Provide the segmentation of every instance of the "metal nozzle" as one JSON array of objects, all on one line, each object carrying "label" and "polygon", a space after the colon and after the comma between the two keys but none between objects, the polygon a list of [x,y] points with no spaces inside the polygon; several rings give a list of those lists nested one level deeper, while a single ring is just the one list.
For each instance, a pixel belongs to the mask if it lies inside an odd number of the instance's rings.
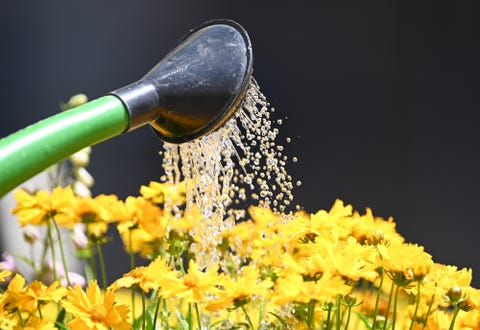
[{"label": "metal nozzle", "polygon": [[110,93],[120,98],[130,113],[130,130],[149,122],[161,139],[173,143],[182,143],[192,140],[217,129],[234,113],[243,100],[252,72],[252,50],[249,38],[245,30],[238,24],[229,20],[214,20],[206,23],[192,30],[150,71],[139,81]]}]

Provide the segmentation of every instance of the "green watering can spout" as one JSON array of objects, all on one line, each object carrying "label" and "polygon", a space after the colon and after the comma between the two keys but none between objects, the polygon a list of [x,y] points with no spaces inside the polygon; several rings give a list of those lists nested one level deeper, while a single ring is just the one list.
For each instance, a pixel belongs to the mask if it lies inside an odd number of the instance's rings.
[{"label": "green watering can spout", "polygon": [[238,24],[229,20],[214,20],[206,23],[192,30],[149,72],[140,80],[81,106],[63,112],[32,125],[0,140],[0,197],[26,180],[81,149],[137,128],[149,123],[162,140],[172,143],[183,143],[200,137],[219,128],[235,112],[242,102],[252,74],[252,51],[249,38],[245,30]]}]

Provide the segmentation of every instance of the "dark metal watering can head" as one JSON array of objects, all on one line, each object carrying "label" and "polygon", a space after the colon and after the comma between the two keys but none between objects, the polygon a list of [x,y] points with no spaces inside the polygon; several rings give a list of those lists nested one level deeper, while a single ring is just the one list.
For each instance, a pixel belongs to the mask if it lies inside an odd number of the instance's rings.
[{"label": "dark metal watering can head", "polygon": [[214,20],[206,23],[192,30],[151,70],[141,80],[110,93],[122,100],[130,114],[130,130],[149,122],[162,140],[173,143],[184,143],[216,130],[226,122],[242,103],[252,74],[252,47],[247,33],[240,25],[230,20]]}]

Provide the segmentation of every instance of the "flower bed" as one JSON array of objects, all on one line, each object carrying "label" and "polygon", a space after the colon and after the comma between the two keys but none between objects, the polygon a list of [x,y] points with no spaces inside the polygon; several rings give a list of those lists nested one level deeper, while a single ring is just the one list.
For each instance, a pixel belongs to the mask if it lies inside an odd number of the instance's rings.
[{"label": "flower bed", "polygon": [[[290,216],[275,213],[268,209],[252,206],[248,210],[249,220],[237,223],[231,230],[225,231],[215,251],[221,260],[218,265],[205,269],[198,268],[197,258],[201,258],[202,242],[192,233],[192,228],[202,225],[202,218],[194,208],[186,211],[180,219],[163,207],[166,199],[182,204],[185,186],[153,182],[140,188],[141,196],[129,197],[123,201],[112,195],[100,195],[96,197],[77,197],[69,187],[31,193],[23,190],[16,191],[17,207],[13,210],[22,226],[46,226],[45,238],[37,237],[30,228],[26,236],[31,242],[42,238],[44,248],[41,260],[27,259],[32,266],[35,280],[27,283],[22,274],[4,270],[0,272],[0,280],[4,288],[0,294],[0,320],[2,329],[131,329],[385,329],[476,329],[480,328],[479,291],[470,286],[472,271],[435,263],[422,247],[405,241],[396,231],[394,220],[375,217],[369,208],[363,215],[338,199],[329,211],[323,210],[310,214],[301,210]],[[107,228],[115,226],[124,242],[126,263],[130,254],[132,270],[112,283],[106,283],[105,268],[100,269],[98,280],[90,267],[97,257],[103,266],[102,246],[108,243]],[[74,283],[73,274],[68,272],[63,253],[56,255],[52,245],[61,244],[60,228],[71,230],[79,257],[85,262],[88,280],[86,288]],[[151,261],[147,266],[135,266],[133,257],[137,254]],[[48,261],[63,260],[60,265]]]}]

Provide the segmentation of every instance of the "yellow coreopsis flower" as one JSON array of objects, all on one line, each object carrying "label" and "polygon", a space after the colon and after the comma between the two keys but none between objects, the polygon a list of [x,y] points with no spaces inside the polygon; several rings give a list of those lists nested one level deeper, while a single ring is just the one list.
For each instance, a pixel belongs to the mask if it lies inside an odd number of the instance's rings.
[{"label": "yellow coreopsis flower", "polygon": [[278,305],[283,305],[292,302],[308,303],[309,301],[313,300],[321,302],[333,302],[339,294],[340,295],[344,296],[352,290],[351,286],[348,286],[340,276],[336,276],[327,273],[323,274],[320,278],[315,281],[305,281],[301,275],[293,273],[290,273],[277,279],[272,296],[272,301]]},{"label": "yellow coreopsis flower", "polygon": [[130,323],[128,322],[129,308],[125,305],[118,305],[115,301],[115,295],[113,291],[108,290],[104,293],[102,293],[96,281],[94,280],[89,283],[85,293],[79,285],[74,288],[69,288],[67,295],[67,299],[62,302],[62,305],[68,313],[72,315],[73,319],[67,323],[71,330],[83,330],[87,329],[96,330],[126,330],[130,329]]},{"label": "yellow coreopsis flower", "polygon": [[0,283],[5,281],[7,277],[8,278],[11,274],[11,272],[6,270],[4,271],[0,271]]},{"label": "yellow coreopsis flower", "polygon": [[180,217],[176,217],[172,215],[168,220],[168,227],[170,228],[170,232],[175,231],[179,231],[188,234],[192,229],[197,228],[201,225],[202,219],[202,215],[200,211],[196,206],[197,205],[193,205],[187,208]]},{"label": "yellow coreopsis flower", "polygon": [[44,303],[52,301],[53,302],[59,302],[66,295],[67,289],[61,286],[58,281],[53,282],[48,288],[46,285],[39,281],[34,281],[25,288],[26,292],[25,291],[26,296],[30,297],[38,303]]},{"label": "yellow coreopsis flower", "polygon": [[22,227],[28,224],[37,225],[44,224],[50,219],[54,217],[55,221],[61,226],[72,227],[78,219],[75,214],[73,209],[76,199],[74,194],[70,186],[66,187],[55,187],[51,193],[44,190],[39,191],[34,194],[30,194],[21,188],[15,191],[14,195],[17,202],[17,207],[12,210],[13,213],[18,215],[18,221]]},{"label": "yellow coreopsis flower", "polygon": [[392,276],[402,274],[406,280],[410,280],[411,281],[424,278],[430,271],[433,266],[433,263],[431,255],[425,252],[423,247],[416,244],[402,244],[395,242],[384,245],[384,244],[376,245],[381,258],[379,262],[385,269],[387,273]]},{"label": "yellow coreopsis flower", "polygon": [[54,323],[45,319],[40,318],[36,317],[30,317],[26,323],[22,326],[23,325],[17,325],[13,327],[13,330],[57,330],[57,328]]},{"label": "yellow coreopsis flower", "polygon": [[216,292],[215,299],[208,302],[205,309],[212,311],[228,307],[233,303],[238,303],[240,304],[248,302],[251,297],[258,296],[265,296],[268,289],[273,286],[273,282],[269,279],[261,281],[260,278],[260,273],[258,269],[248,266],[243,267],[240,275],[233,278],[229,276],[222,277],[221,285],[222,289]]},{"label": "yellow coreopsis flower", "polygon": [[326,210],[321,210],[316,213],[311,215],[311,232],[316,235],[323,232],[327,231],[334,235],[338,239],[342,238],[346,238],[350,233],[350,229],[345,225],[345,219],[351,216],[353,207],[350,205],[344,205],[343,201],[337,199],[332,207],[329,212],[324,211]]},{"label": "yellow coreopsis flower", "polygon": [[373,247],[359,244],[352,236],[345,241],[333,241],[316,239],[314,243],[305,244],[304,250],[311,250],[310,255],[309,262],[306,262],[307,266],[311,275],[325,272],[344,277],[349,279],[354,282],[364,279],[369,281],[373,281],[379,276],[375,269],[377,266],[375,262],[376,253]]},{"label": "yellow coreopsis flower", "polygon": [[451,321],[451,317],[450,313],[447,312],[442,310],[434,310],[429,316],[426,325],[421,329],[430,330],[441,330],[448,329],[450,325]]},{"label": "yellow coreopsis flower", "polygon": [[163,214],[162,210],[151,202],[142,197],[128,197],[125,203],[125,212],[122,218],[117,225],[118,230],[124,243],[125,249],[130,253],[139,253],[145,257],[156,254],[159,245],[162,241],[168,221],[168,218]]},{"label": "yellow coreopsis flower", "polygon": [[125,274],[120,278],[115,281],[109,288],[113,290],[117,290],[121,288],[129,288],[133,286],[138,286],[145,292],[158,288],[161,284],[157,279],[162,276],[163,276],[174,271],[166,264],[166,260],[161,257],[158,257],[147,266],[140,266]]},{"label": "yellow coreopsis flower", "polygon": [[183,277],[179,277],[179,272],[172,272],[161,274],[158,278],[159,283],[161,283],[161,288],[157,294],[163,298],[168,298],[172,297],[183,298],[188,302],[199,302],[205,299],[207,294],[215,293],[219,292],[217,286],[220,282],[221,277],[218,273],[219,266],[215,266],[204,272],[199,270],[194,260],[190,260],[189,264],[188,271]]},{"label": "yellow coreopsis flower", "polygon": [[118,228],[119,232],[125,232],[135,227],[140,226],[156,237],[161,238],[164,233],[166,224],[162,217],[162,210],[147,200],[142,197],[130,197],[125,200],[126,212],[125,217],[119,221]]},{"label": "yellow coreopsis flower", "polygon": [[391,217],[386,220],[380,217],[374,217],[372,210],[368,207],[365,214],[361,215],[355,211],[352,216],[349,225],[352,232],[352,236],[356,238],[360,243],[369,242],[370,237],[382,235],[374,241],[376,243],[380,243],[380,241],[387,242],[392,242],[403,243],[404,239],[396,230],[396,224]]},{"label": "yellow coreopsis flower", "polygon": [[125,207],[121,201],[119,201],[117,196],[113,195],[104,195],[102,194],[94,198],[88,197],[77,198],[77,202],[75,206],[75,212],[85,225],[86,225],[89,236],[99,239],[103,237],[108,229],[108,224],[123,217],[125,213]]},{"label": "yellow coreopsis flower", "polygon": [[4,294],[3,298],[0,302],[0,311],[5,310],[11,312],[17,310],[17,309],[21,312],[31,312],[35,311],[37,307],[36,300],[31,297],[26,295],[25,283],[25,279],[22,275],[17,273],[10,282]]},{"label": "yellow coreopsis flower", "polygon": [[185,182],[181,182],[177,184],[173,184],[168,182],[161,183],[153,181],[151,181],[148,186],[142,185],[140,189],[140,193],[145,199],[150,200],[154,203],[161,204],[166,203],[164,202],[170,203],[174,206],[184,204],[186,199],[186,187]]}]

